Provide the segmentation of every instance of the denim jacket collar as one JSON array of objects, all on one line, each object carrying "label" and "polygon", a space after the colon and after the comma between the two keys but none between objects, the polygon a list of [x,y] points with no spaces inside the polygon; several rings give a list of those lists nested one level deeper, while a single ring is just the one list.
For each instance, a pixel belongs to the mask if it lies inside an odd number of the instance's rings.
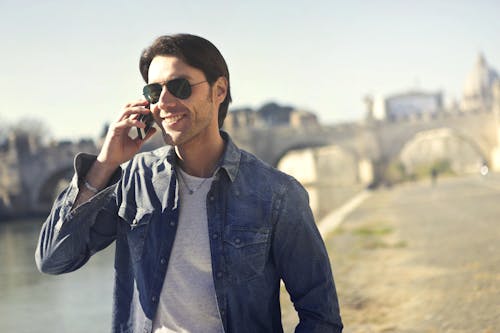
[{"label": "denim jacket collar", "polygon": [[[221,136],[225,142],[225,149],[221,159],[218,164],[218,168],[224,169],[233,183],[238,173],[241,156],[241,151],[234,143],[230,137],[226,132],[221,130],[220,133]],[[177,163],[178,159],[174,147],[171,147],[168,152],[166,158],[173,168]]]}]

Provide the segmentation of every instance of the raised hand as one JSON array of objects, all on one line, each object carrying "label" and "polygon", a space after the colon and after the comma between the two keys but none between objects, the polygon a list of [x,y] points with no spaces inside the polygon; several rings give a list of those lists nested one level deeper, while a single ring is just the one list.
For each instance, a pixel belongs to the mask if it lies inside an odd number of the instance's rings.
[{"label": "raised hand", "polygon": [[125,106],[124,110],[116,122],[112,123],[109,128],[103,145],[97,159],[101,164],[107,168],[114,170],[121,164],[131,159],[140,149],[143,144],[155,133],[156,129],[152,128],[143,140],[137,137],[133,139],[129,136],[129,132],[132,127],[137,127],[144,128],[145,124],[138,120],[139,115],[151,112],[147,107],[148,103],[146,100],[139,100]]}]

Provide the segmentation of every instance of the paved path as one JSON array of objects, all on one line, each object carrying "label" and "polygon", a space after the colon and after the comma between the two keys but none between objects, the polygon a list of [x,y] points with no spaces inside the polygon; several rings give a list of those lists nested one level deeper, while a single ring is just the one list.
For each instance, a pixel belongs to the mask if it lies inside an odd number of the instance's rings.
[{"label": "paved path", "polygon": [[[407,333],[468,332],[487,333],[500,332],[500,176],[490,175],[482,178],[476,175],[462,178],[439,179],[437,185],[433,186],[428,182],[415,183],[377,191],[346,217],[337,229],[326,237],[326,243],[332,261],[346,333],[395,332]],[[287,308],[284,319],[287,332],[293,331],[292,311]]]}]

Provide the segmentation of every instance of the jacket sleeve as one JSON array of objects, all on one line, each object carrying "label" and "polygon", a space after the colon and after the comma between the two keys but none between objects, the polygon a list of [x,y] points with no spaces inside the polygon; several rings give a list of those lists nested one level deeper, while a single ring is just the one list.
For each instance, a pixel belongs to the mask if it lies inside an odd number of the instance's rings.
[{"label": "jacket sleeve", "polygon": [[273,242],[273,254],[282,278],[296,310],[300,321],[294,332],[342,332],[343,326],[340,315],[338,300],[329,258],[326,248],[315,223],[309,204],[308,194],[305,189],[293,178],[284,188],[276,224]]},{"label": "jacket sleeve", "polygon": [[73,271],[85,264],[94,253],[107,247],[116,237],[117,208],[115,192],[121,177],[121,169],[119,168],[112,177],[108,186],[90,199],[75,209],[71,211],[79,190],[78,186],[79,180],[84,177],[95,160],[96,156],[80,153],[75,158],[75,174],[70,184],[57,198],[54,203],[50,214],[43,225],[40,234],[35,254],[36,265],[42,273],[59,274]]}]

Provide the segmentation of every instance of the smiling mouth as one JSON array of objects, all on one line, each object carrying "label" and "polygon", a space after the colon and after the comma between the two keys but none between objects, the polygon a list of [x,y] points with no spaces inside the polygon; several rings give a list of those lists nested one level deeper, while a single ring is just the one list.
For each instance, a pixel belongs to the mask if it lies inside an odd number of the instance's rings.
[{"label": "smiling mouth", "polygon": [[173,116],[170,116],[163,119],[166,121],[167,125],[171,125],[177,122],[185,116],[183,115],[177,115]]}]

